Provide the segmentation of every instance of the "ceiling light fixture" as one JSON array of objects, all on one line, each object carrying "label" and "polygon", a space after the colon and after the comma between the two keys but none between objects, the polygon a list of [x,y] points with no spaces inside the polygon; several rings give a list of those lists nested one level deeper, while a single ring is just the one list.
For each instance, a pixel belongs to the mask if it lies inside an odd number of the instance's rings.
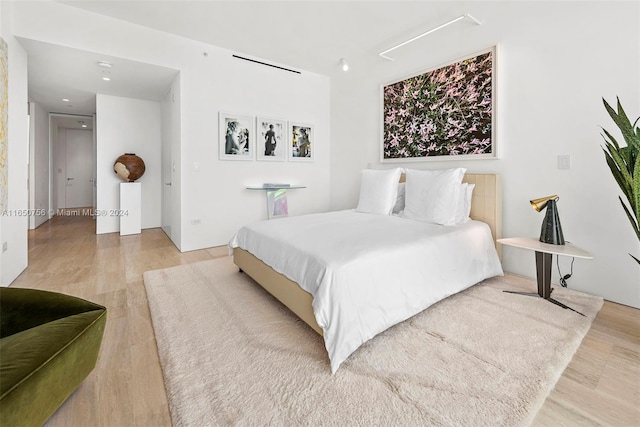
[{"label": "ceiling light fixture", "polygon": [[104,76],[103,75],[102,80],[106,81],[110,81],[111,80],[110,77]]},{"label": "ceiling light fixture", "polygon": [[421,38],[427,35],[437,31],[463,19],[467,18],[474,22],[478,25],[483,25],[480,21],[471,15],[467,13],[447,22],[420,34],[408,40],[388,49],[384,51],[379,53],[379,56],[392,62],[395,59],[386,56],[386,54],[396,49],[405,45]]},{"label": "ceiling light fixture", "polygon": [[87,128],[87,125],[86,124],[82,124],[81,127],[83,128]]},{"label": "ceiling light fixture", "polygon": [[71,101],[67,98],[62,98],[62,101],[64,102],[68,102]]},{"label": "ceiling light fixture", "polygon": [[345,71],[345,72],[349,70],[349,66],[346,59],[345,58],[341,58],[339,61],[340,64],[343,71]]},{"label": "ceiling light fixture", "polygon": [[98,64],[100,67],[107,68],[112,68],[112,64],[108,62],[104,61],[99,61]]}]

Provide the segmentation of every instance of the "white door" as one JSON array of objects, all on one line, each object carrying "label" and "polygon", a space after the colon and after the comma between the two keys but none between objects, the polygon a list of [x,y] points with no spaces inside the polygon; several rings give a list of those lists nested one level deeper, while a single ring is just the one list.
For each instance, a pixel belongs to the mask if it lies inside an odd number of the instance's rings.
[{"label": "white door", "polygon": [[92,172],[93,140],[92,131],[88,130],[70,129],[66,129],[66,142],[65,146],[66,164],[65,208],[87,207],[91,207],[93,203]]},{"label": "white door", "polygon": [[161,131],[162,181],[163,179],[162,200],[161,223],[162,228],[171,240],[171,217],[172,177],[172,167],[171,142],[173,130],[171,116],[171,106],[173,99],[173,92],[170,90],[162,101],[162,126]]}]

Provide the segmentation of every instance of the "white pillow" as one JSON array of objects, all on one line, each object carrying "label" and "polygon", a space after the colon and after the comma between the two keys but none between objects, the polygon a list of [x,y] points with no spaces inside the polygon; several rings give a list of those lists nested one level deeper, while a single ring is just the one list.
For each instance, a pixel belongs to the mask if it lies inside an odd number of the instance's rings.
[{"label": "white pillow", "polygon": [[398,214],[402,211],[404,210],[405,204],[405,183],[403,182],[398,184],[397,195],[395,204],[392,210],[393,215],[394,214]]},{"label": "white pillow", "polygon": [[460,187],[460,196],[458,201],[458,205],[456,211],[456,224],[469,222],[470,218],[469,216],[470,214],[472,198],[472,194],[475,187],[475,184],[462,183]]},{"label": "white pillow", "polygon": [[361,185],[358,205],[355,210],[359,212],[386,215],[390,215],[396,201],[398,187],[398,183],[401,173],[400,168],[385,170],[376,170],[366,169],[361,171]]},{"label": "white pillow", "polygon": [[407,218],[444,225],[455,225],[457,208],[460,197],[460,185],[466,169],[461,168],[447,170],[429,171],[406,169],[405,205],[404,214]]}]

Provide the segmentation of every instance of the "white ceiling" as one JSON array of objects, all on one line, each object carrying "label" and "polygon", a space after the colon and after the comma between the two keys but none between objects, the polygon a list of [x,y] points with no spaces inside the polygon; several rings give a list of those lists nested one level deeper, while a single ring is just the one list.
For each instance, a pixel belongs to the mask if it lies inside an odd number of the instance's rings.
[{"label": "white ceiling", "polygon": [[[93,128],[93,117],[89,116],[77,115],[51,115],[51,121],[52,125],[61,128],[69,129],[92,130]],[[84,124],[87,127],[83,127]]]},{"label": "white ceiling", "polygon": [[[231,1],[210,0],[206,1],[132,1],[75,0],[61,2],[68,5],[232,50],[326,75],[339,71],[339,58],[346,57],[353,66],[370,66],[385,62],[377,54],[393,45],[468,12],[478,13],[491,8],[494,2],[474,1],[431,1],[427,0],[401,1],[338,1],[334,0],[314,1],[297,0],[281,1],[262,0],[258,1],[235,0]],[[448,32],[464,30],[476,25],[468,21],[457,23],[457,29],[445,29],[438,33],[438,37],[446,37]],[[432,38],[421,43],[423,47],[438,41]]]},{"label": "white ceiling", "polygon": [[[178,72],[171,69],[129,60],[94,53],[27,39],[18,38],[28,54],[28,75],[29,97],[37,102],[47,111],[56,113],[90,115],[95,112],[96,93],[117,96],[123,96],[155,101],[161,101]],[[98,66],[98,61],[106,61],[112,64],[112,68],[108,69]],[[109,73],[110,81],[101,80],[105,72]],[[69,99],[69,103],[62,101],[63,98]]]},{"label": "white ceiling", "polygon": [[[306,1],[302,0],[276,1],[265,0],[257,1],[198,1],[74,0],[60,2],[70,6],[174,34],[293,67],[331,76],[340,73],[339,60],[346,57],[352,68],[366,69],[391,64],[377,55],[383,50],[465,13],[471,13],[481,21],[492,13],[496,2],[420,1]],[[29,55],[29,95],[50,111],[90,114],[95,112],[95,94],[100,93],[156,100],[161,99],[176,71],[150,65],[28,40],[21,40]],[[464,20],[396,51],[392,55],[399,60],[416,52],[428,55],[428,50],[452,34],[473,32],[474,22]],[[111,82],[101,81],[102,69],[97,66],[98,60],[114,63]],[[70,98],[72,108],[62,102],[60,98]]]}]

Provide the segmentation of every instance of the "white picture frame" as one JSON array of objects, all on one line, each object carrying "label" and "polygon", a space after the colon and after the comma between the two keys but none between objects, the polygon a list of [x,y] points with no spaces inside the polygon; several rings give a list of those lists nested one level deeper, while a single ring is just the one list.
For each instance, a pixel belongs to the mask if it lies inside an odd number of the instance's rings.
[{"label": "white picture frame", "polygon": [[258,161],[286,161],[288,151],[287,149],[288,143],[287,135],[288,129],[286,120],[268,117],[258,116],[256,119],[256,156]]},{"label": "white picture frame", "polygon": [[381,85],[380,163],[496,159],[498,155],[496,138],[497,76],[498,46],[488,48],[394,81]]},{"label": "white picture frame", "polygon": [[253,116],[225,112],[221,111],[219,114],[219,160],[242,160],[247,161],[254,160],[255,134],[255,124]]},{"label": "white picture frame", "polygon": [[289,146],[288,160],[295,162],[314,162],[315,147],[314,128],[312,124],[297,122],[289,122],[288,135],[288,148]]}]

